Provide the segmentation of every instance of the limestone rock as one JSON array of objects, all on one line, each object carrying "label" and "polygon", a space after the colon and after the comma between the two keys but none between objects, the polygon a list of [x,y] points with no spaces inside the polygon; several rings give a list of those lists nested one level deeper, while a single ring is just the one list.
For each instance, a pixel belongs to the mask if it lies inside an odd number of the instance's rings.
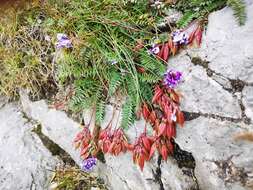
[{"label": "limestone rock", "polygon": [[53,157],[49,151],[45,148],[40,140],[35,133],[31,131],[33,127],[31,123],[25,118],[24,118],[22,113],[17,104],[11,103],[12,104],[7,104],[0,109],[0,178],[0,190],[25,190],[29,189],[38,190],[43,190],[48,189],[51,172],[56,166],[60,161]]},{"label": "limestone rock", "polygon": [[179,145],[185,150],[190,151],[194,156],[196,163],[195,173],[201,189],[210,190],[228,190],[232,189],[236,190],[245,189],[249,183],[251,183],[253,179],[248,176],[252,176],[253,168],[253,146],[248,142],[235,141],[234,136],[239,133],[247,131],[253,126],[247,126],[241,122],[237,124],[226,121],[219,121],[217,120],[200,117],[197,119],[187,122],[185,128],[178,130],[178,136],[176,140]]},{"label": "limestone rock", "polygon": [[75,122],[67,116],[67,114],[61,111],[58,111],[54,109],[49,109],[48,106],[44,100],[39,101],[35,102],[31,102],[25,92],[21,92],[20,95],[23,108],[24,112],[31,118],[35,120],[41,124],[42,128],[42,133],[47,136],[51,140],[57,144],[71,156],[77,164],[81,165],[81,160],[79,155],[79,151],[75,149],[73,145],[73,141],[76,135],[81,129],[79,126],[79,124]]},{"label": "limestone rock", "polygon": [[248,117],[252,120],[250,121],[253,121],[253,86],[248,86],[244,88],[243,93],[243,103],[245,107],[245,113],[247,116]]},{"label": "limestone rock", "polygon": [[169,60],[169,67],[182,72],[183,74],[184,81],[179,85],[178,89],[183,95],[181,106],[184,111],[200,113],[209,114],[213,114],[222,116],[226,117],[239,118],[241,117],[241,110],[237,99],[230,93],[226,90],[218,83],[207,75],[206,69],[201,66],[197,65],[195,66],[191,61],[190,57],[186,53],[182,53],[176,57]]},{"label": "limestone rock", "polygon": [[251,0],[247,1],[247,20],[245,26],[239,26],[233,14],[232,9],[228,7],[216,12],[212,13],[209,17],[207,30],[204,36],[202,46],[200,50],[197,50],[199,55],[205,60],[209,61],[210,70],[211,69],[220,74],[228,78],[233,79],[240,79],[247,82],[253,82],[253,49],[252,45],[253,41],[252,35],[253,31],[253,20],[251,19],[253,16],[253,12],[251,11],[253,8],[253,4]]}]

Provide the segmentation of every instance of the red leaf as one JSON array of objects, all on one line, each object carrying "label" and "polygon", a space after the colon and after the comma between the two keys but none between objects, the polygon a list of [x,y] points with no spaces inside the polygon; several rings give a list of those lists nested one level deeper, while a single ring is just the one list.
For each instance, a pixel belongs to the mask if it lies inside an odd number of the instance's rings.
[{"label": "red leaf", "polygon": [[151,145],[151,149],[149,155],[149,159],[147,160],[150,160],[154,153],[156,149],[156,143],[153,143],[152,147]]},{"label": "red leaf", "polygon": [[87,153],[86,153],[80,157],[82,157],[82,159],[87,159],[90,155],[88,151]]},{"label": "red leaf", "polygon": [[166,126],[166,125],[163,121],[159,126],[159,132],[158,136],[162,136],[160,135],[165,134]]},{"label": "red leaf", "polygon": [[149,157],[149,153],[150,152],[146,151],[143,147],[141,153],[142,151],[142,155],[145,161],[148,161]]},{"label": "red leaf", "polygon": [[161,148],[161,153],[163,160],[167,160],[168,154],[167,147],[163,144]]},{"label": "red leaf", "polygon": [[138,163],[140,167],[141,171],[143,171],[145,160],[144,162],[144,158],[141,154],[138,161]]},{"label": "red leaf", "polygon": [[134,145],[130,144],[127,144],[126,147],[129,151],[133,151],[134,149]]},{"label": "red leaf", "polygon": [[176,114],[177,118],[177,122],[182,128],[183,126],[185,121],[184,116],[184,114],[180,111],[178,110]]},{"label": "red leaf", "polygon": [[170,121],[171,121],[172,112],[171,108],[172,110],[172,107],[167,105],[165,105],[164,108],[164,112],[167,120]]},{"label": "red leaf", "polygon": [[167,150],[170,151],[168,152],[172,154],[173,152],[173,146],[170,140],[167,140]]},{"label": "red leaf", "polygon": [[74,140],[74,142],[78,142],[78,141],[82,140],[82,139],[84,136],[82,131],[80,132],[76,135],[76,136]]},{"label": "red leaf", "polygon": [[163,90],[158,86],[160,85],[156,85],[155,87],[155,91],[154,89],[155,93],[152,99],[152,103],[156,103],[161,97],[163,93]]},{"label": "red leaf", "polygon": [[171,50],[173,57],[175,55],[178,49],[178,47],[174,44],[172,40],[170,39],[168,43],[169,43],[169,47]]},{"label": "red leaf", "polygon": [[163,45],[159,45],[159,49],[160,49],[159,53],[157,55],[158,58],[162,59],[162,57],[164,49],[164,45],[162,44]]},{"label": "red leaf", "polygon": [[151,145],[150,141],[149,140],[147,137],[143,137],[142,140],[144,146],[147,151],[150,151]]},{"label": "red leaf", "polygon": [[195,30],[194,32],[190,34],[189,38],[188,42],[189,40],[189,44],[191,44],[193,41],[195,34]]},{"label": "red leaf", "polygon": [[108,152],[111,153],[113,153],[114,145],[115,147],[115,142],[112,142],[109,147],[109,148]]},{"label": "red leaf", "polygon": [[194,36],[195,36],[197,44],[199,45],[197,46],[200,46],[202,39],[202,30],[200,26],[199,25],[196,31]]},{"label": "red leaf", "polygon": [[146,70],[142,67],[138,66],[136,68],[139,73],[144,73],[145,71]]},{"label": "red leaf", "polygon": [[142,109],[142,113],[145,120],[148,120],[150,113],[150,111],[147,104],[145,103],[144,102]]},{"label": "red leaf", "polygon": [[179,103],[180,99],[179,95],[173,90],[170,92],[170,96],[174,102]]},{"label": "red leaf", "polygon": [[171,124],[167,125],[167,133],[166,133],[168,138],[171,138],[176,136],[176,129],[174,125],[173,124],[172,122]]},{"label": "red leaf", "polygon": [[122,150],[122,148],[121,144],[117,144],[115,148],[114,149],[114,155],[117,156],[119,155]]},{"label": "red leaf", "polygon": [[170,44],[166,43],[164,45],[164,50],[162,58],[166,63],[168,61],[169,53],[169,45]]},{"label": "red leaf", "polygon": [[157,118],[156,115],[155,111],[152,111],[150,114],[148,119],[149,119],[151,124],[154,124]]},{"label": "red leaf", "polygon": [[133,161],[136,165],[137,157],[135,151],[132,156]]}]

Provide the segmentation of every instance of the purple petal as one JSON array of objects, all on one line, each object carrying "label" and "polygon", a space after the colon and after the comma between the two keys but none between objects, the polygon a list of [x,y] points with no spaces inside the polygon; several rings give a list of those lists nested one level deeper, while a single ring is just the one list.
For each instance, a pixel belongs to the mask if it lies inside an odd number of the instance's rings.
[{"label": "purple petal", "polygon": [[97,159],[93,157],[83,160],[81,167],[81,170],[89,172],[93,170],[96,165]]}]

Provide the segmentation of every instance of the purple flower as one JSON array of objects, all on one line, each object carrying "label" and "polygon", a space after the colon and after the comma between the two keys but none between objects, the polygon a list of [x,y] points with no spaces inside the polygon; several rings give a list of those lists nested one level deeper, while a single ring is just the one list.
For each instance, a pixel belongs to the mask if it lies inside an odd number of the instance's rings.
[{"label": "purple flower", "polygon": [[148,50],[148,53],[151,54],[157,55],[160,51],[159,47],[154,45],[152,45],[152,48]]},{"label": "purple flower", "polygon": [[172,41],[177,44],[183,45],[187,45],[189,42],[189,38],[188,34],[183,31],[176,30],[178,31],[173,32],[171,36],[172,36]]},{"label": "purple flower", "polygon": [[182,73],[178,71],[170,70],[166,72],[164,76],[164,84],[170,88],[175,88],[181,80],[182,78]]},{"label": "purple flower", "polygon": [[81,170],[88,172],[92,171],[96,165],[97,159],[93,157],[83,160],[81,168]]},{"label": "purple flower", "polygon": [[67,36],[67,35],[62,33],[58,33],[57,36],[57,41],[56,45],[57,49],[66,48],[71,48],[73,47],[71,42]]}]

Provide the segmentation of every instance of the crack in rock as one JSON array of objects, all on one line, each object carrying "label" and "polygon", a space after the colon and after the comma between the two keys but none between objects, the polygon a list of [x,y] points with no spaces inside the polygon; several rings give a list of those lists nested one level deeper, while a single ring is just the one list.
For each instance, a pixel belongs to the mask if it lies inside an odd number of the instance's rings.
[{"label": "crack in rock", "polygon": [[174,151],[172,156],[176,161],[178,165],[178,167],[182,169],[183,174],[188,176],[192,178],[195,183],[196,184],[189,189],[191,190],[200,190],[197,178],[195,174],[195,170],[196,164],[195,159],[192,154],[192,153],[189,152],[181,149],[179,145],[173,140],[172,142],[174,147]]},{"label": "crack in rock", "polygon": [[68,153],[64,150],[58,145],[51,140],[45,135],[42,133],[41,126],[39,123],[32,131],[33,132],[40,138],[44,146],[51,152],[53,156],[58,156],[65,164],[74,165],[75,165],[75,162]]},{"label": "crack in rock", "polygon": [[210,160],[217,166],[217,170],[215,171],[214,171],[218,176],[220,178],[225,182],[225,185],[237,182],[241,183],[244,186],[250,186],[248,185],[252,183],[252,176],[251,176],[253,173],[246,172],[244,168],[237,167],[232,160],[233,156],[233,155],[228,158],[229,159],[223,160]]},{"label": "crack in rock", "polygon": [[[213,70],[209,68],[209,64],[210,62],[206,60],[204,60],[199,57],[193,57],[188,53],[186,53],[186,56],[188,56],[193,64],[196,65],[202,66],[206,71],[208,76],[220,84],[223,88],[231,93],[242,92],[243,88],[246,86],[252,86],[253,84],[253,83],[249,83],[241,80],[239,79],[233,79],[226,77],[219,73],[217,73]],[[225,86],[218,81],[213,78],[213,75],[219,76],[226,79],[230,82],[232,89],[230,89]]]},{"label": "crack in rock", "polygon": [[158,184],[160,185],[160,190],[165,190],[161,177],[161,166],[162,156],[160,155],[158,156],[157,165],[158,165],[156,169],[155,173],[154,177],[155,175],[155,181],[159,183]]},{"label": "crack in rock", "polygon": [[58,156],[65,164],[74,165],[75,165],[75,162],[68,153],[64,150],[58,145],[45,135],[42,132],[42,127],[40,123],[33,120],[33,119],[28,116],[27,115],[25,112],[22,112],[23,118],[24,118],[30,123],[34,123],[35,125],[35,126],[32,130],[40,139],[43,144],[49,151],[54,156]]},{"label": "crack in rock", "polygon": [[248,117],[247,116],[245,112],[245,108],[246,109],[244,105],[243,104],[242,99],[240,99],[239,102],[240,108],[241,106],[242,114],[242,119],[244,123],[249,125],[251,123],[251,119]]},{"label": "crack in rock", "polygon": [[243,104],[240,104],[242,111],[244,114],[243,113],[243,118],[239,118],[239,119],[228,117],[222,116],[215,114],[205,113],[195,112],[191,112],[183,111],[183,112],[185,116],[185,121],[190,121],[196,119],[201,116],[203,117],[215,119],[223,121],[228,121],[236,123],[244,122],[242,123],[248,124],[250,123],[250,119],[248,118],[247,117],[243,111],[244,110],[246,109],[244,108]]},{"label": "crack in rock", "polygon": [[66,164],[68,164],[74,166],[75,164],[75,162],[68,153],[59,146],[59,145],[52,141],[52,140],[42,133],[42,127],[40,123],[38,122],[29,117],[25,112],[22,112],[23,118],[25,118],[27,122],[36,124],[36,125],[32,130],[39,138],[44,146],[50,151],[53,156],[57,156]]}]

